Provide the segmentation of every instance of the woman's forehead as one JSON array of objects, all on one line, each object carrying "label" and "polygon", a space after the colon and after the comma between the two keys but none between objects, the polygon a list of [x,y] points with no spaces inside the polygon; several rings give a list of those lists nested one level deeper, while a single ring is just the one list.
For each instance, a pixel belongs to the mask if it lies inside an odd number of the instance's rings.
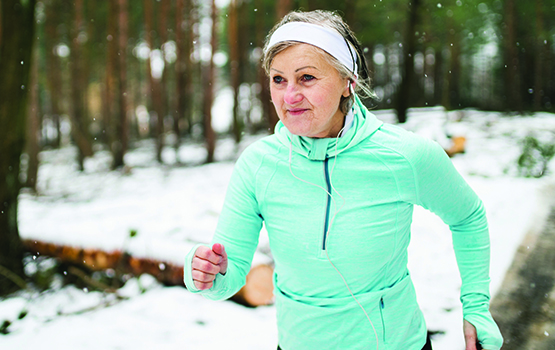
[{"label": "woman's forehead", "polygon": [[300,43],[295,44],[295,45],[288,47],[276,55],[272,61],[271,68],[277,65],[284,66],[293,66],[297,64],[303,64],[310,61],[312,66],[320,67],[324,68],[325,67],[331,66],[326,56],[330,55],[323,50],[310,44]]}]

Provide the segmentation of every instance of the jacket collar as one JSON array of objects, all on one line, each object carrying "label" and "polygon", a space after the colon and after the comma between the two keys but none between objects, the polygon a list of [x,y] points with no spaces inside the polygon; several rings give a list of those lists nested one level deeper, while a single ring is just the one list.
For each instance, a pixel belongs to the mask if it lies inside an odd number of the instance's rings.
[{"label": "jacket collar", "polygon": [[276,125],[275,133],[280,142],[297,153],[311,160],[322,160],[333,157],[342,152],[356,145],[376,131],[383,123],[367,110],[360,100],[356,94],[353,106],[354,117],[353,118],[353,124],[347,132],[342,137],[336,138],[313,138],[295,135],[289,132],[289,131],[280,120]]}]

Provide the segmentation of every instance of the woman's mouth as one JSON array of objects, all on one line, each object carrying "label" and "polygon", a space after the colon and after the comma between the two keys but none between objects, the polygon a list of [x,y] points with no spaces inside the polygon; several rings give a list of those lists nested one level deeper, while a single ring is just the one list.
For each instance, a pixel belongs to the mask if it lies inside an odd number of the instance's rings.
[{"label": "woman's mouth", "polygon": [[301,115],[305,112],[307,111],[307,109],[299,108],[292,108],[287,110],[290,115],[296,116]]}]

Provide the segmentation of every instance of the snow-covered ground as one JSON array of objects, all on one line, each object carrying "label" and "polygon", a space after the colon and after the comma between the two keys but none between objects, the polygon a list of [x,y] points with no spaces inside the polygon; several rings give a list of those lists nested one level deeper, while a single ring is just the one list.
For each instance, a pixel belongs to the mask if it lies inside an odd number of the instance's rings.
[{"label": "snow-covered ground", "polygon": [[[42,152],[37,196],[26,193],[20,195],[19,224],[21,237],[109,250],[124,249],[137,256],[151,257],[181,264],[184,256],[195,242],[210,241],[237,153],[260,136],[250,136],[237,149],[230,139],[218,142],[217,163],[201,166],[205,153],[201,145],[187,144],[180,148],[179,157],[184,163],[197,166],[174,166],[176,153],[168,147],[162,154],[167,166],[156,165],[152,144],[145,142],[126,155],[127,171],[109,171],[109,153],[101,151],[87,161],[85,173],[76,170],[74,147]],[[274,306],[247,308],[231,302],[211,302],[178,287],[163,287],[147,275],[129,280],[119,294],[128,298],[118,301],[115,296],[65,286],[42,294],[27,292],[0,301],[0,324],[9,319],[11,333],[0,337],[0,349],[134,349],[275,349],[277,342]],[[555,116],[550,114],[521,117],[504,117],[500,114],[469,110],[446,113],[440,108],[412,110],[405,128],[434,139],[445,147],[449,147],[448,135],[467,137],[466,152],[453,157],[454,164],[484,201],[488,215],[492,243],[491,288],[492,295],[498,290],[515,251],[527,232],[540,229],[547,204],[543,189],[555,181],[551,174],[540,179],[518,177],[517,159],[522,149],[519,141],[532,131],[538,139],[555,140]],[[460,283],[448,228],[435,215],[417,207],[415,211],[409,265],[429,330],[440,332],[433,339],[434,350],[463,349],[461,305],[458,299]],[[386,121],[393,121],[393,111],[376,111],[377,116]],[[268,240],[263,231],[259,250],[268,251]],[[131,238],[128,233],[136,229],[137,235]],[[27,313],[23,319],[17,319],[23,310]],[[555,173],[555,162],[551,161],[550,168]]]}]

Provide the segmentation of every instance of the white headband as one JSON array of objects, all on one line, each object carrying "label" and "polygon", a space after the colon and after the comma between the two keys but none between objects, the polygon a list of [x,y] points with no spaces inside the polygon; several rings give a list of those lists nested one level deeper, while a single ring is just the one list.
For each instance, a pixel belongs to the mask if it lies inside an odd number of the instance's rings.
[{"label": "white headband", "polygon": [[334,57],[356,76],[358,69],[356,62],[356,51],[347,42],[345,38],[336,31],[322,26],[304,22],[289,22],[278,28],[272,35],[266,47],[268,49],[278,43],[286,41],[294,41],[306,43],[318,47]]}]

